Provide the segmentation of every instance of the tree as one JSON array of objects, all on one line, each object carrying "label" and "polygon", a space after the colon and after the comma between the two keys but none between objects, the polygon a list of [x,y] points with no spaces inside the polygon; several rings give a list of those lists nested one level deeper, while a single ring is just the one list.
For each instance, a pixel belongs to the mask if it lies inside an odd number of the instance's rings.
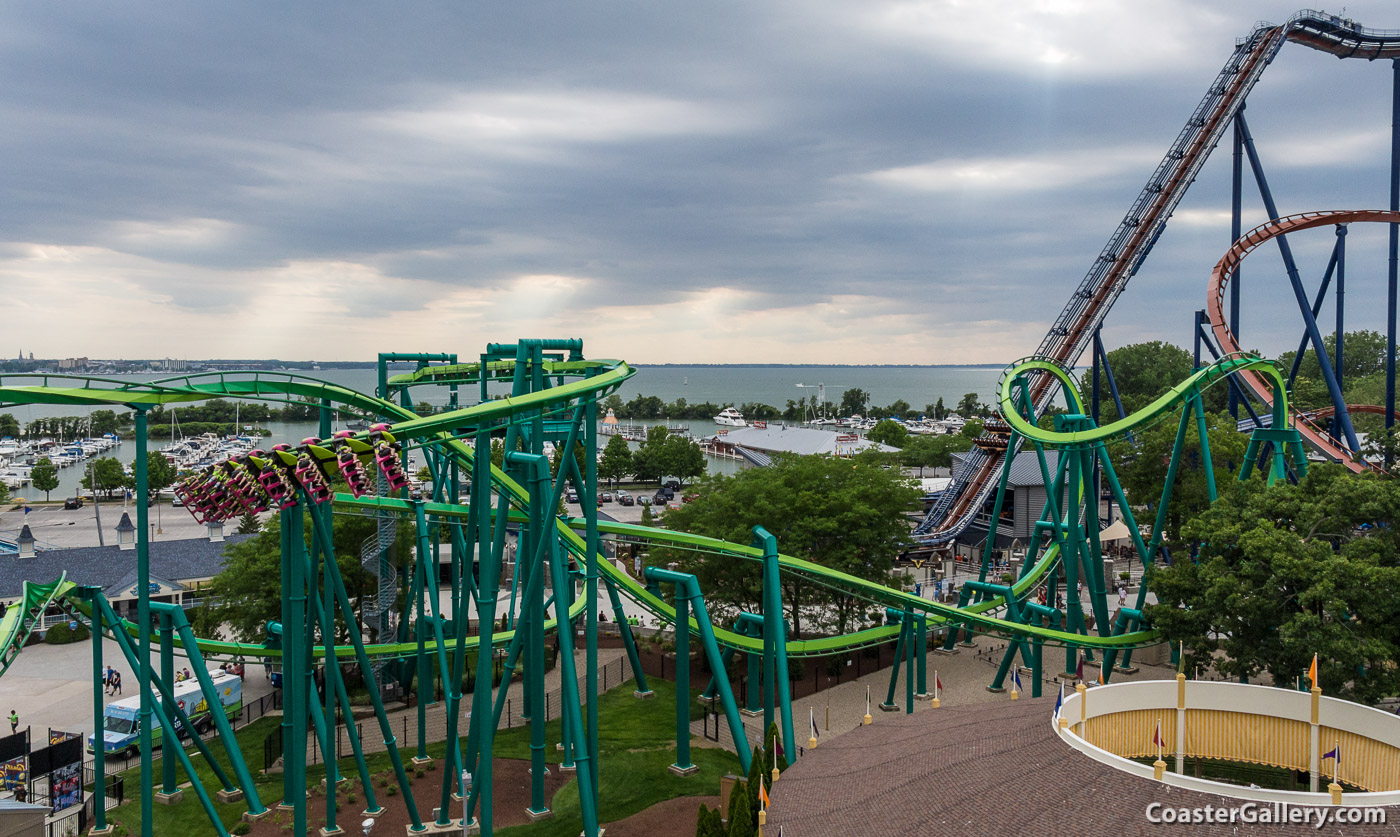
[{"label": "tree", "polygon": [[120,427],[120,422],[116,413],[112,410],[94,410],[90,415],[91,429],[92,436],[100,436],[114,432]]},{"label": "tree", "polygon": [[931,405],[926,406],[926,413],[932,415],[935,420],[942,421],[949,413],[948,409],[944,406],[943,398],[939,397],[936,403]]},{"label": "tree", "polygon": [[16,417],[8,413],[0,414],[0,437],[11,437],[20,435],[21,431],[20,425]]},{"label": "tree", "polygon": [[639,524],[645,527],[650,527],[654,525],[654,518],[650,502],[643,505]]},{"label": "tree", "polygon": [[48,457],[42,457],[31,471],[32,486],[37,490],[44,491],[48,501],[50,492],[59,486],[58,469]]},{"label": "tree", "polygon": [[93,491],[93,477],[96,481],[97,491],[101,491],[108,497],[117,492],[129,487],[129,478],[126,474],[120,461],[111,457],[103,457],[91,461],[80,482],[81,487]]},{"label": "tree", "polygon": [[[1106,358],[1127,414],[1141,409],[1193,373],[1194,360],[1191,353],[1177,346],[1160,341],[1152,341],[1124,346],[1109,352]],[[1101,423],[1107,423],[1110,416],[1116,416],[1116,408],[1113,404],[1106,373],[1101,369],[1099,387],[1101,406]],[[1226,403],[1228,385],[1221,384],[1206,391],[1204,395],[1205,408],[1212,411],[1223,409]],[[1092,366],[1081,375],[1079,383],[1080,391],[1085,400],[1085,410],[1091,410],[1092,386]]]},{"label": "tree", "polygon": [[[665,513],[667,527],[739,543],[749,543],[754,525],[762,525],[777,537],[782,552],[880,584],[889,581],[893,562],[910,531],[903,515],[918,502],[920,490],[899,474],[866,464],[823,456],[775,455],[770,466],[744,470],[732,476],[710,475],[701,483],[703,489],[695,500]],[[684,572],[696,573],[717,618],[729,618],[742,609],[752,611],[759,607],[762,582],[759,563],[681,551],[668,551],[665,560],[678,562]],[[782,601],[789,610],[794,636],[803,635],[807,612],[816,623],[810,626],[846,633],[863,609],[851,596],[804,579],[800,573],[784,573]]]},{"label": "tree", "polygon": [[985,413],[985,407],[979,403],[978,394],[974,392],[965,393],[959,401],[955,411],[961,416],[966,419],[981,415]]},{"label": "tree", "polygon": [[662,450],[669,435],[666,427],[658,425],[649,428],[646,439],[633,454],[632,474],[637,480],[645,482],[658,481],[665,475]]},{"label": "tree", "polygon": [[[1112,462],[1130,504],[1150,508],[1154,517],[1164,485],[1178,426],[1174,416],[1149,427],[1134,431],[1133,439],[1118,442],[1109,449]],[[1176,535],[1185,522],[1205,510],[1210,504],[1200,444],[1193,420],[1186,435],[1168,509],[1165,540],[1170,550],[1181,544]],[[1221,489],[1234,481],[1241,468],[1249,437],[1236,431],[1235,421],[1227,414],[1213,413],[1206,416],[1212,465],[1217,488]]]},{"label": "tree", "polygon": [[762,747],[756,747],[753,751],[751,759],[751,766],[745,784],[750,808],[753,814],[755,827],[757,823],[757,815],[761,807],[760,788],[767,788],[771,782],[771,778],[765,781],[764,758]]},{"label": "tree", "polygon": [[843,416],[863,415],[867,410],[870,399],[870,394],[861,388],[852,388],[843,391],[840,407],[839,414]]},{"label": "tree", "polygon": [[1148,579],[1160,602],[1145,609],[1152,625],[1170,642],[1184,642],[1191,664],[1212,664],[1227,677],[1254,677],[1267,673],[1276,685],[1292,686],[1317,653],[1321,688],[1329,694],[1369,704],[1400,689],[1400,599],[1380,593],[1400,585],[1400,483],[1388,479],[1351,475],[1335,465],[1313,465],[1299,484],[1230,483],[1217,503],[1185,524],[1182,536],[1200,547],[1195,558],[1152,569]]},{"label": "tree", "polygon": [[256,515],[251,512],[246,512],[240,516],[238,525],[236,530],[236,534],[257,534],[261,529],[261,525]]},{"label": "tree", "polygon": [[885,419],[878,422],[867,434],[867,439],[873,442],[884,444],[897,448],[903,448],[910,440],[910,433],[904,426],[889,419]]},{"label": "tree", "polygon": [[[147,451],[147,481],[149,491],[153,493],[159,492],[173,484],[178,477],[178,472],[174,465],[160,451]],[[130,481],[131,488],[135,486],[133,477]]]},{"label": "tree", "polygon": [[608,480],[610,487],[632,472],[633,462],[632,452],[626,439],[620,434],[616,434],[610,437],[604,449],[598,465],[598,477]]},{"label": "tree", "polygon": [[728,824],[728,837],[753,837],[756,814],[751,807],[747,790],[747,781],[741,785],[737,785],[731,788]]},{"label": "tree", "polygon": [[[223,569],[211,582],[212,594],[220,600],[210,617],[227,626],[235,639],[245,642],[262,642],[265,638],[265,622],[281,619],[281,517],[274,515],[260,532],[248,539],[226,547]],[[373,580],[360,566],[359,550],[363,541],[374,533],[377,522],[373,518],[337,517],[332,531],[337,563],[346,591],[358,612],[361,595],[376,588]],[[391,546],[391,558],[398,558],[398,544],[411,540],[405,523],[400,526],[395,544]],[[312,535],[312,523],[308,515],[304,521],[302,536],[310,546]],[[350,639],[343,623],[338,620],[337,632],[346,642]]]},{"label": "tree", "polygon": [[704,474],[707,464],[703,453],[697,443],[681,436],[669,436],[662,445],[659,456],[662,475],[672,477],[682,484],[689,480]]},{"label": "tree", "polygon": [[901,464],[910,467],[952,468],[951,453],[970,450],[972,446],[972,438],[958,434],[933,436],[918,436],[910,438],[901,453]]}]

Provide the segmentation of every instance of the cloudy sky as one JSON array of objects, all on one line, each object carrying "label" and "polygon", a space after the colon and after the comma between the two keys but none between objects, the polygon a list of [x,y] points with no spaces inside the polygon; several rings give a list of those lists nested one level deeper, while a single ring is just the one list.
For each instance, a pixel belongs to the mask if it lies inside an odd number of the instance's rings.
[{"label": "cloudy sky", "polygon": [[[0,309],[6,313],[0,355],[371,359],[377,351],[478,351],[484,343],[522,336],[584,336],[589,354],[647,362],[963,363],[1008,361],[1032,351],[1241,37],[1259,20],[1282,21],[1296,9],[1269,2],[1178,0],[900,0],[619,3],[7,3],[0,8]],[[1391,70],[1388,62],[1345,61],[1287,44],[1250,99],[1248,114],[1282,212],[1386,206]],[[1190,346],[1191,311],[1204,306],[1207,273],[1228,244],[1228,142],[1216,153],[1106,325],[1110,344],[1162,338]],[[1297,308],[1272,253],[1252,260],[1243,343],[1274,352],[1296,341]],[[1384,232],[1356,230],[1351,238],[1349,327],[1383,327]],[[1394,0],[1350,2],[1345,12],[1367,27],[1400,29]],[[1294,243],[1312,285],[1321,276],[1331,232]]]}]

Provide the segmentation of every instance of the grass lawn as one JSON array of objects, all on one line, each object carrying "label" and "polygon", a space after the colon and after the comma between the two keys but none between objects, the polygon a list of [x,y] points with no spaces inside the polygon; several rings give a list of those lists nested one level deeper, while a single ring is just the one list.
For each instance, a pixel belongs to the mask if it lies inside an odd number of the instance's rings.
[{"label": "grass lawn", "polygon": [[[724,750],[691,746],[691,758],[701,771],[683,779],[666,770],[675,759],[675,683],[650,681],[656,697],[641,701],[632,696],[633,683],[629,680],[599,697],[600,819],[604,822],[621,819],[662,801],[676,797],[717,794],[721,775],[741,772],[738,757]],[[282,798],[282,776],[261,774],[263,741],[281,721],[280,717],[264,717],[235,732],[264,806],[272,807]],[[498,830],[502,835],[578,835],[582,827],[576,778],[560,788],[550,803],[556,816],[538,824]],[[153,820],[155,833],[178,835],[210,833],[206,814],[191,790],[187,788],[183,802],[172,806],[155,805]],[[124,825],[130,832],[140,832],[139,767],[124,771],[127,803],[109,812],[109,822]],[[498,758],[530,759],[528,727],[519,727],[498,733],[493,751]],[[227,828],[232,828],[246,808],[246,803],[221,804],[214,800],[214,807]],[[220,785],[197,752],[190,756],[211,798]],[[551,745],[560,738],[560,720],[548,723],[546,760],[557,764],[563,755]],[[372,776],[392,769],[388,753],[375,753],[366,758]],[[339,769],[358,791],[358,773],[352,758],[340,759]],[[308,766],[308,786],[316,788],[324,775],[324,765]],[[207,742],[223,768],[233,777],[217,738]],[[436,742],[428,747],[429,754],[439,759],[446,753],[446,742]],[[692,690],[691,718],[700,718],[699,690]],[[378,788],[378,801],[383,806],[403,803]],[[415,753],[411,742],[400,749],[405,761]],[[157,791],[160,786],[161,759],[154,762]],[[364,804],[362,792],[356,803],[345,806],[357,812]],[[325,804],[318,796],[307,807]],[[177,781],[188,781],[181,769]]]}]

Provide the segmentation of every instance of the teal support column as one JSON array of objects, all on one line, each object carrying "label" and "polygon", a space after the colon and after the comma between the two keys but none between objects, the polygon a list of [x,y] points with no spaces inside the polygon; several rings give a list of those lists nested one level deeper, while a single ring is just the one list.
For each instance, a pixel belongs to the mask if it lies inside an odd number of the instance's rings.
[{"label": "teal support column", "polygon": [[133,405],[136,455],[133,467],[136,486],[137,513],[136,536],[138,616],[138,659],[136,663],[140,701],[138,741],[141,757],[140,799],[141,805],[141,837],[153,837],[152,813],[154,802],[152,763],[152,706],[151,689],[152,671],[150,658],[151,630],[149,552],[147,449],[148,418],[145,405]]},{"label": "teal support column", "polygon": [[[284,640],[281,661],[281,683],[283,703],[283,710],[279,724],[283,749],[282,794],[283,801],[278,808],[290,806],[289,800],[295,796],[294,777],[290,770],[291,757],[290,752],[294,739],[294,716],[290,701],[295,692],[288,680],[287,654]],[[279,511],[280,562],[282,599],[281,606],[281,619],[284,624],[289,614],[288,596],[291,589],[292,533],[288,520],[289,511]]]},{"label": "teal support column", "polygon": [[907,634],[906,643],[906,714],[912,714],[914,704],[915,684],[914,661],[916,643],[915,638],[915,626],[910,611],[905,611],[905,621]]},{"label": "teal support column", "polygon": [[[785,752],[791,754],[797,752],[792,719],[790,688],[786,647],[786,622],[783,616],[780,579],[776,538],[760,525],[753,528],[754,544],[764,550],[764,619],[766,632],[770,630],[773,641],[773,663],[776,670],[776,692]],[[772,722],[765,717],[765,731]]]},{"label": "teal support column", "polygon": [[905,656],[905,648],[909,631],[909,626],[907,620],[900,619],[900,631],[897,639],[886,701],[879,707],[886,711],[893,711],[899,707],[894,703],[899,677],[899,672]]},{"label": "teal support column", "polygon": [[[226,714],[219,711],[211,711],[210,716],[240,789],[244,792],[248,811],[255,815],[267,810],[261,801],[251,774],[239,748]],[[216,706],[217,689],[198,650],[197,640],[181,608],[171,604],[153,603],[153,607],[162,609],[168,613],[185,649],[192,657],[192,671],[211,706]]]},{"label": "teal support column", "polygon": [[105,690],[96,689],[96,684],[103,682],[103,645],[105,620],[100,606],[101,587],[88,587],[83,590],[90,602],[93,669],[93,706],[94,716],[93,777],[94,831],[101,832],[106,830],[105,797],[106,776],[105,767],[105,747],[103,743]]},{"label": "teal support column", "polygon": [[283,558],[290,563],[290,590],[284,590],[283,613],[284,713],[292,715],[292,737],[285,752],[284,771],[290,774],[288,781],[290,799],[284,796],[283,805],[291,805],[293,813],[293,834],[306,833],[306,742],[309,712],[307,658],[308,650],[305,646],[307,589],[303,505],[299,502],[282,513],[282,525],[288,530],[290,553]]},{"label": "teal support column", "polygon": [[[382,736],[398,781],[399,788],[411,820],[410,831],[421,834],[427,827],[422,823],[401,758],[393,731],[384,708],[379,686],[359,631],[351,630],[350,635],[357,662],[367,685],[371,701]],[[335,591],[335,596],[341,617],[348,624],[358,624],[336,562],[332,561],[327,565]],[[317,515],[311,515],[315,536],[320,540],[323,550],[333,553],[333,542],[330,529]],[[286,710],[286,698],[284,689],[284,713]]]},{"label": "teal support column", "polygon": [[[647,580],[655,582],[668,581],[675,585],[675,601],[678,608],[687,600],[694,610],[694,620],[707,661],[714,670],[722,671],[722,656],[695,576],[649,566],[645,571]],[[743,770],[746,775],[752,764],[752,755],[734,696],[727,677],[719,677],[715,684],[730,727],[731,734]]]},{"label": "teal support column", "polygon": [[[170,748],[163,754],[167,757],[174,756],[191,779],[191,787],[205,812],[215,833],[219,837],[229,836],[188,755],[182,747],[175,746]],[[120,630],[113,630],[113,636],[128,662],[134,669],[138,668],[141,660],[149,661],[149,656],[144,654],[138,655],[138,649],[132,647],[130,637]],[[164,730],[174,730],[174,721],[165,715],[160,701],[150,700],[152,714]],[[105,600],[100,600],[103,611],[103,618],[112,625],[120,625],[121,622]],[[146,770],[145,775],[150,777],[150,771]]]},{"label": "teal support column", "polygon": [[[592,803],[595,811],[598,807],[599,780],[598,697],[598,561],[605,560],[601,552],[596,503],[583,503],[586,523],[585,532],[587,559],[584,565],[585,576],[586,704],[586,756],[591,774]],[[585,477],[586,493],[580,497],[596,497],[598,488],[597,464],[598,438],[597,402],[591,399],[587,402],[584,419]],[[572,460],[572,444],[565,451],[564,458]]]},{"label": "teal support column", "polygon": [[[471,501],[475,514],[476,530],[469,533],[476,543],[476,560],[480,568],[476,603],[479,635],[476,675],[473,681],[472,717],[464,763],[473,772],[467,811],[469,816],[479,802],[476,824],[483,834],[491,834],[493,827],[492,795],[493,791],[492,762],[496,720],[492,710],[493,672],[495,652],[495,622],[502,552],[494,549],[495,537],[492,529],[490,467],[490,431],[479,427],[474,440]],[[487,375],[480,375],[480,398],[487,399]],[[506,526],[505,515],[494,522],[502,532]],[[481,369],[486,370],[487,356],[481,355]]]},{"label": "teal support column", "polygon": [[676,736],[677,754],[676,761],[671,766],[671,771],[684,775],[692,772],[695,766],[690,758],[690,740],[689,637],[689,613],[688,600],[678,595],[674,599],[676,619],[675,631],[676,661],[675,665],[676,683]]},{"label": "teal support column", "polygon": [[[329,835],[342,832],[337,823],[337,786],[340,778],[336,705],[341,678],[339,658],[336,653],[334,591],[328,565],[336,562],[336,555],[319,549],[323,563],[321,578],[322,601],[318,611],[324,655],[324,713],[329,732],[328,741],[324,746],[327,772],[325,833]],[[312,507],[311,514],[321,516],[324,525],[330,525],[331,504]],[[347,712],[345,717],[347,728],[353,726],[353,716]],[[372,792],[366,784],[366,794]],[[314,543],[321,544],[318,538]]]},{"label": "teal support column", "polygon": [[916,693],[921,696],[925,696],[929,694],[927,686],[927,667],[928,633],[926,616],[922,613],[914,614],[910,611],[916,622],[918,637],[916,648],[916,662],[917,684]]},{"label": "teal support column", "polygon": [[609,595],[615,621],[618,626],[623,639],[625,649],[635,682],[634,694],[638,697],[650,696],[653,692],[648,687],[641,665],[634,637],[615,584],[610,577],[604,575],[603,579]]},{"label": "teal support column", "polygon": [[[366,808],[364,812],[367,816],[376,815],[384,810],[378,805],[374,792],[372,778],[369,774],[355,723],[345,723],[346,733],[366,797]],[[334,622],[328,622],[327,613],[333,617],[336,612],[334,586],[328,571],[323,573],[322,583],[329,591],[324,597],[331,607],[327,610],[316,597],[309,597],[308,601],[312,606],[312,618],[316,624],[322,626],[331,625],[330,630],[334,631]],[[334,679],[328,682],[327,689],[334,687],[342,716],[347,719],[353,718],[353,711],[338,663],[328,669],[328,675]],[[308,558],[308,576],[310,571]]]},{"label": "teal support column", "polygon": [[426,729],[427,723],[427,705],[434,700],[433,678],[426,648],[428,627],[424,607],[424,598],[427,594],[426,580],[428,571],[427,567],[432,555],[426,554],[422,543],[416,551],[415,560],[414,605],[416,612],[415,636],[416,642],[417,718],[418,724],[415,763],[424,763],[428,762]]},{"label": "teal support column", "polygon": [[[161,671],[161,677],[167,685],[176,683],[171,622],[168,614],[160,612],[159,617],[159,648]],[[176,760],[168,757],[162,757],[162,780],[161,795],[170,796],[178,791],[176,772]],[[163,737],[163,748],[168,756],[169,748],[180,746],[180,739],[173,729],[166,728]],[[174,717],[175,703],[168,697],[163,697],[163,708],[167,717]]]}]

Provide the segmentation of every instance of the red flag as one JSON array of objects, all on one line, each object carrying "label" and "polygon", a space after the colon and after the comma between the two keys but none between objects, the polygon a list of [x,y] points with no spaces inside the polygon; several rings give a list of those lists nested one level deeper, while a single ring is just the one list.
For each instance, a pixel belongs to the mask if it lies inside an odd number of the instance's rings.
[{"label": "red flag", "polygon": [[935,679],[936,683],[936,687],[940,692],[943,688],[941,682],[941,678],[936,674]]},{"label": "red flag", "polygon": [[1080,657],[1078,663],[1076,671],[1076,678],[1082,681],[1084,675],[1083,670],[1084,662],[1082,657]]},{"label": "red flag", "polygon": [[1154,733],[1153,744],[1158,747],[1161,747],[1165,746],[1161,733],[1161,724],[1159,720]]}]

